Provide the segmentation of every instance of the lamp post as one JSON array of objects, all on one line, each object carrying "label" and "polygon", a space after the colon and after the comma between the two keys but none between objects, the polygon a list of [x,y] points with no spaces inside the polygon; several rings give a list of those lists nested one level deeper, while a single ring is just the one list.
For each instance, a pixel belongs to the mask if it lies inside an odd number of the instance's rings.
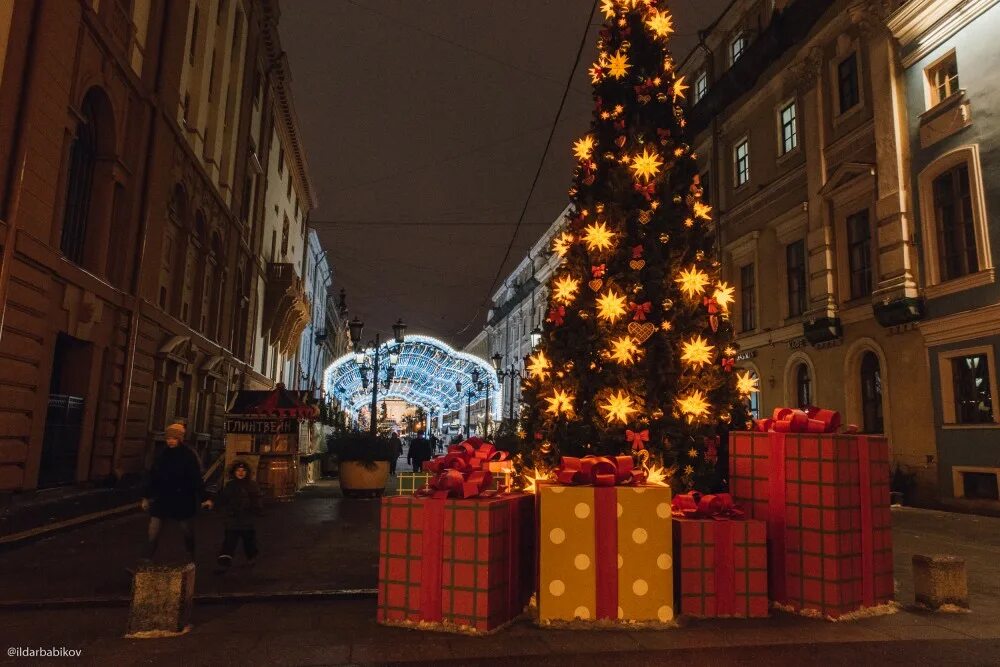
[{"label": "lamp post", "polygon": [[[364,325],[356,316],[349,324],[351,338],[354,343],[355,360],[360,364],[361,379],[363,389],[367,390],[370,383],[372,388],[370,433],[374,438],[377,434],[378,397],[380,382],[379,376],[383,355],[389,355],[389,363],[386,369],[383,385],[387,392],[394,378],[395,366],[398,361],[398,352],[392,343],[398,346],[404,342],[406,326],[400,318],[392,327],[393,331],[393,341],[382,344],[381,335],[378,331],[374,339],[365,346],[360,343]],[[371,356],[371,365],[367,364],[369,355]],[[365,350],[370,347],[370,351]]]},{"label": "lamp post", "polygon": [[[484,430],[487,432],[483,435],[488,435],[489,425],[489,392],[490,386],[488,382],[483,383],[478,369],[473,369],[470,374],[472,385],[466,391],[467,404],[465,437],[470,438],[471,418],[471,410],[472,398],[476,395],[476,391],[481,392],[486,389],[486,412]],[[463,385],[461,380],[457,380],[455,384],[457,393],[461,396]]]},{"label": "lamp post", "polygon": [[[508,418],[512,423],[514,419],[514,380],[523,381],[524,377],[517,365],[513,363],[506,369],[502,369],[503,361],[503,356],[498,352],[491,357],[492,363],[497,375],[498,381],[502,384],[505,379],[509,380],[509,407]],[[540,328],[536,327],[530,334],[531,349],[535,349],[540,342],[543,334]]]}]

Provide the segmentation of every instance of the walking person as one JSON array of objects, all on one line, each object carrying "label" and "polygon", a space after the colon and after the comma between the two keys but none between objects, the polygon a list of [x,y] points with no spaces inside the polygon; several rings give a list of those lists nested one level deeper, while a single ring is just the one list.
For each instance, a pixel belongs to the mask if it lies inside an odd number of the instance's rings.
[{"label": "walking person", "polygon": [[223,543],[217,561],[219,566],[218,573],[223,573],[231,566],[235,550],[241,541],[248,565],[254,565],[258,553],[255,520],[262,512],[261,494],[258,484],[251,478],[249,465],[241,459],[236,459],[230,467],[228,481],[215,499],[206,501],[207,508],[212,509],[216,503],[221,505],[225,510]]},{"label": "walking person", "polygon": [[197,454],[183,443],[186,431],[184,423],[176,421],[168,426],[165,431],[166,448],[158,455],[151,469],[147,486],[141,504],[144,511],[148,511],[150,515],[147,538],[142,561],[146,563],[151,562],[157,550],[164,522],[176,522],[183,536],[184,544],[189,561],[194,563],[195,551],[194,519],[200,503],[204,500],[204,491],[201,466]]},{"label": "walking person", "polygon": [[413,472],[420,472],[425,461],[429,461],[432,457],[431,443],[423,436],[423,432],[418,432],[417,437],[412,440],[409,446],[407,457],[407,461],[411,464]]},{"label": "walking person", "polygon": [[430,441],[431,448],[434,453],[438,453],[440,445],[440,442],[435,433],[431,432]]},{"label": "walking person", "polygon": [[397,467],[398,460],[402,454],[403,445],[398,432],[393,431],[389,442],[391,459],[389,464],[390,468],[390,475],[395,476]]}]

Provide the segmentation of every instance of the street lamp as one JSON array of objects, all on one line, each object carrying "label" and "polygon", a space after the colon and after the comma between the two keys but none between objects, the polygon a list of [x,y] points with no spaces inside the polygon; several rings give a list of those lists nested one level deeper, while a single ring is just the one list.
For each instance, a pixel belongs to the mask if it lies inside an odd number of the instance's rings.
[{"label": "street lamp", "polygon": [[[366,345],[362,345],[361,341],[364,325],[356,315],[349,323],[349,328],[354,347],[355,359],[360,365],[361,378],[363,390],[367,391],[370,383],[372,389],[370,433],[373,437],[377,435],[378,396],[380,384],[380,368],[383,355],[389,355],[389,362],[382,385],[387,392],[395,376],[395,364],[398,360],[398,351],[387,342],[383,345],[380,332],[376,333],[374,340],[370,341]],[[400,318],[392,327],[394,340],[397,345],[401,345],[405,339],[406,326]],[[371,366],[367,365],[369,355],[371,359]]]},{"label": "street lamp", "polygon": [[531,346],[534,350],[540,343],[543,336],[543,332],[540,328],[536,326],[530,333],[530,338]]},{"label": "street lamp", "polygon": [[[522,381],[523,377],[516,364],[512,364],[505,371],[502,367],[503,357],[499,352],[492,356],[491,360],[496,371],[498,381],[502,384],[506,378],[509,380],[509,409],[508,418],[512,423],[514,419],[514,380]],[[535,335],[532,331],[532,340]]]}]

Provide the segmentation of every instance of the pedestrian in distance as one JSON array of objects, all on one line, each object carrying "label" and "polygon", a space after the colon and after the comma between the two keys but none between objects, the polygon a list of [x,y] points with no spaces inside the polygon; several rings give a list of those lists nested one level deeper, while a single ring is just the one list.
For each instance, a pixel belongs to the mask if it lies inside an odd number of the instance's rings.
[{"label": "pedestrian in distance", "polygon": [[438,453],[440,446],[440,442],[436,435],[432,431],[430,439],[431,448],[434,453]]},{"label": "pedestrian in distance", "polygon": [[165,521],[176,523],[181,531],[189,562],[195,562],[195,544],[194,521],[199,505],[205,499],[201,465],[197,454],[184,444],[186,428],[183,422],[175,421],[165,428],[166,448],[158,455],[150,471],[148,481],[141,504],[143,510],[150,514],[146,544],[141,562],[150,563],[156,553]]},{"label": "pedestrian in distance", "polygon": [[215,499],[206,501],[206,509],[212,509],[217,503],[225,510],[223,543],[218,557],[219,573],[225,572],[231,566],[235,550],[241,541],[248,565],[254,565],[258,552],[256,530],[256,518],[262,514],[261,494],[258,484],[252,479],[249,464],[238,458],[231,465],[229,471],[229,479]]},{"label": "pedestrian in distance", "polygon": [[418,432],[417,437],[412,440],[408,449],[407,460],[411,465],[414,472],[420,472],[422,469],[422,464],[432,458],[431,442],[423,436],[423,432]]},{"label": "pedestrian in distance", "polygon": [[395,476],[399,457],[402,456],[403,444],[398,432],[393,431],[389,442],[391,459],[389,463],[391,476]]}]

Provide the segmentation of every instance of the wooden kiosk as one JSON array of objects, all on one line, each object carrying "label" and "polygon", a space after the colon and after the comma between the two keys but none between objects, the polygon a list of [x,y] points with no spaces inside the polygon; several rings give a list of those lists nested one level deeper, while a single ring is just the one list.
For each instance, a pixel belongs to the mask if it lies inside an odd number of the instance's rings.
[{"label": "wooden kiosk", "polygon": [[294,392],[288,391],[280,382],[272,391],[241,390],[237,393],[234,403],[225,417],[226,431],[226,476],[233,461],[238,458],[246,460],[255,470],[255,476],[264,498],[276,500],[292,500],[298,487],[299,445],[300,422],[317,418],[318,411],[314,406],[308,405]]}]

